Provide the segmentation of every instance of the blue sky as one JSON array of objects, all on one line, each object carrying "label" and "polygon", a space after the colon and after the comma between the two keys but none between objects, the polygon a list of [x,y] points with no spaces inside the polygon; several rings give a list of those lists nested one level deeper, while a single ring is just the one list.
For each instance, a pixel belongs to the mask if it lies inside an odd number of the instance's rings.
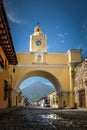
[{"label": "blue sky", "polygon": [[29,51],[29,42],[30,34],[32,34],[36,25],[38,21],[44,33],[45,34],[46,34],[48,38],[47,43],[48,52],[65,52],[69,50],[67,49],[77,49],[81,48],[83,51],[83,56],[85,57],[87,53],[87,8],[87,0],[3,0],[7,14],[9,22],[11,32],[14,45],[15,49],[17,52],[22,51],[24,52]]},{"label": "blue sky", "polygon": [[48,40],[47,41],[47,48],[48,52],[66,52],[70,49],[82,49],[82,56],[85,57],[87,56],[87,0],[3,0],[7,15],[11,33],[12,35],[13,43],[16,51],[19,52],[27,52],[29,51],[29,47],[30,35],[33,34],[34,29],[38,22],[42,29],[43,33],[47,35]]}]

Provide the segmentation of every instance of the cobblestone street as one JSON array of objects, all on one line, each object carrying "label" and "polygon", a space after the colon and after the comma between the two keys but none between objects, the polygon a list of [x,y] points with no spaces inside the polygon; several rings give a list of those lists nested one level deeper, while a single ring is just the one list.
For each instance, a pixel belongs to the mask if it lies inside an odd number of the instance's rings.
[{"label": "cobblestone street", "polygon": [[16,108],[16,109],[5,112],[0,113],[0,130],[87,130],[87,111],[85,110],[67,110],[61,110],[46,108],[45,109],[43,108],[26,107],[20,107],[22,108]]}]

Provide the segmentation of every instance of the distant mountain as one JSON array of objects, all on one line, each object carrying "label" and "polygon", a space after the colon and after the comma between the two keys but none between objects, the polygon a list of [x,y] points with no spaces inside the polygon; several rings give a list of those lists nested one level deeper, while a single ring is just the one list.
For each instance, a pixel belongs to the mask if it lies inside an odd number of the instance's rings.
[{"label": "distant mountain", "polygon": [[24,96],[28,97],[29,101],[30,102],[35,101],[42,98],[43,97],[48,94],[55,90],[55,88],[53,88],[53,87],[41,82],[42,81],[36,81],[38,82],[34,82],[27,87],[22,89],[23,90],[21,90]]}]

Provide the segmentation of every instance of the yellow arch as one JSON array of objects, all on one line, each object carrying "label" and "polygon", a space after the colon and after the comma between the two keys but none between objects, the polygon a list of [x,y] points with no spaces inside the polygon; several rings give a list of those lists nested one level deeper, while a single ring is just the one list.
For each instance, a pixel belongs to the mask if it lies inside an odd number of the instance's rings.
[{"label": "yellow arch", "polygon": [[28,72],[21,76],[17,81],[15,85],[15,88],[13,89],[17,90],[19,87],[19,86],[21,83],[22,82],[26,79],[30,77],[36,76],[40,76],[49,80],[54,86],[58,94],[59,93],[63,91],[63,89],[60,83],[56,77],[52,74],[46,71],[40,70],[34,70],[29,72]]}]

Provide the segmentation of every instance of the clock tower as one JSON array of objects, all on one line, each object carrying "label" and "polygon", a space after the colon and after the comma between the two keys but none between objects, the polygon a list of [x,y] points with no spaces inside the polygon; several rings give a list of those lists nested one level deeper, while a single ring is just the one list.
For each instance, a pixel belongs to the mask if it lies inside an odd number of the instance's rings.
[{"label": "clock tower", "polygon": [[31,36],[30,34],[30,52],[35,52],[33,53],[37,52],[41,52],[45,53],[47,51],[46,48],[47,36],[43,34],[42,30],[40,26],[36,26],[34,30],[34,32]]}]

